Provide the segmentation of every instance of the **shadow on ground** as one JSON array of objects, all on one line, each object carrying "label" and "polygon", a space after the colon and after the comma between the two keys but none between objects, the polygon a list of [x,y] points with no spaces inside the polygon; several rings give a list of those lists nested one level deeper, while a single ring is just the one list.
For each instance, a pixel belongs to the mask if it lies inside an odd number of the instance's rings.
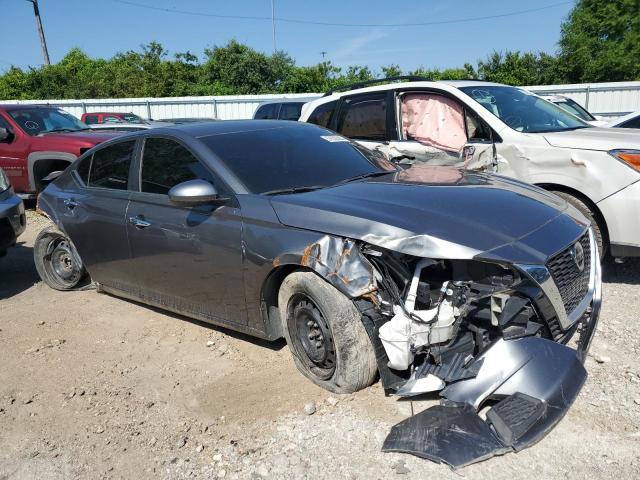
[{"label": "shadow on ground", "polygon": [[24,242],[19,242],[16,246],[9,248],[6,256],[0,258],[0,300],[9,298],[22,292],[33,286],[39,279],[33,260],[33,248],[25,246]]},{"label": "shadow on ground", "polygon": [[102,293],[127,302],[135,304],[141,307],[146,308],[161,314],[171,317],[176,320],[188,322],[199,326],[218,331],[228,336],[244,341],[249,342],[255,345],[276,351],[280,350],[286,346],[286,341],[282,338],[274,341],[270,341],[236,331],[231,329],[231,327],[226,327],[205,322],[157,307],[133,300],[118,297],[109,293]]},{"label": "shadow on ground", "polygon": [[603,264],[603,281],[607,283],[622,283],[632,285],[636,285],[640,284],[640,258],[634,258],[632,259],[627,259],[624,263],[620,264],[615,263],[612,259],[607,259]]}]

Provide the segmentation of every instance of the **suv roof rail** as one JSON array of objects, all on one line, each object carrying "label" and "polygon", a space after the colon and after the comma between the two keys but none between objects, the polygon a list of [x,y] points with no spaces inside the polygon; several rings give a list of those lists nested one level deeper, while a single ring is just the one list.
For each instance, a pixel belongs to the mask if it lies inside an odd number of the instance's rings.
[{"label": "suv roof rail", "polygon": [[397,76],[375,79],[337,87],[326,92],[323,96],[328,96],[336,92],[360,88],[371,85],[384,82],[403,81],[430,81],[428,78],[420,76],[412,75],[406,75],[402,76]]}]

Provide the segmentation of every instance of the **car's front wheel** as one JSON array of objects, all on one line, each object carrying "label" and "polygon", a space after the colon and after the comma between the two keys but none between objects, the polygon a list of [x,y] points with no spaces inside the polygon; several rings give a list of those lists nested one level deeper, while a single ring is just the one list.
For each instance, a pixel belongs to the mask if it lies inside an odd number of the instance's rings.
[{"label": "car's front wheel", "polygon": [[596,240],[601,261],[607,253],[606,251],[608,246],[604,234],[604,226],[598,221],[598,217],[593,208],[589,206],[586,202],[570,194],[560,191],[552,191],[554,194],[559,196],[572,205],[578,210],[591,222]]},{"label": "car's front wheel", "polygon": [[296,366],[300,372],[321,387],[336,393],[351,393],[372,385],[377,373],[375,353],[358,311],[353,302],[315,274],[310,272],[294,272],[286,278],[281,286],[278,299],[284,333]]},{"label": "car's front wheel", "polygon": [[86,275],[86,271],[71,241],[54,224],[44,228],[37,236],[34,246],[34,259],[36,268],[41,279],[50,287],[59,290],[69,290],[77,287]]}]

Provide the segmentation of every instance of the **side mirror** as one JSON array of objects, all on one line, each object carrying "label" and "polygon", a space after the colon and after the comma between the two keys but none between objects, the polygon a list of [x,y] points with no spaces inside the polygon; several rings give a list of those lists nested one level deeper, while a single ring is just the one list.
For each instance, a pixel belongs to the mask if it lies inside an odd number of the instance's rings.
[{"label": "side mirror", "polygon": [[12,132],[5,128],[0,128],[0,142],[10,142],[13,136]]},{"label": "side mirror", "polygon": [[197,179],[183,182],[171,188],[168,194],[169,198],[173,203],[184,206],[193,206],[205,204],[218,203],[228,199],[220,196],[214,186],[205,180]]}]

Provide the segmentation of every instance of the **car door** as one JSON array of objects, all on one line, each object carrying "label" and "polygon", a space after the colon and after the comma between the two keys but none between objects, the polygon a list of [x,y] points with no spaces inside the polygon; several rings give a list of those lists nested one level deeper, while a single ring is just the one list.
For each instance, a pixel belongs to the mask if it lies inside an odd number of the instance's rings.
[{"label": "car door", "polygon": [[378,149],[389,159],[397,159],[402,163],[425,163],[431,165],[448,165],[482,170],[493,169],[495,153],[490,128],[472,111],[452,97],[430,90],[409,90],[397,92],[395,104],[395,121],[397,125],[397,137]]},{"label": "car door", "polygon": [[[139,298],[170,309],[216,323],[243,324],[247,322],[242,269],[242,221],[240,209],[232,193],[215,174],[184,143],[173,137],[151,135],[145,138],[139,161],[139,180],[138,191],[132,194],[127,214],[127,229],[131,253],[131,267],[135,273]],[[169,190],[177,184],[193,179],[201,179],[211,182],[222,196],[228,197],[227,201],[209,205],[190,207],[173,204],[168,197]]]},{"label": "car door", "polygon": [[9,120],[0,113],[0,128],[5,128],[11,135],[6,139],[0,142],[0,167],[4,169],[16,192],[22,193],[29,191],[29,179],[27,161],[27,157],[31,143],[30,137],[23,132],[15,125],[11,124]]},{"label": "car door", "polygon": [[136,153],[137,141],[134,139],[106,145],[94,151],[92,155],[85,157],[75,166],[72,175],[75,180],[56,197],[59,204],[55,207],[64,229],[74,244],[83,262],[94,281],[121,290],[129,290],[134,283],[128,264],[130,255],[127,238],[125,217],[130,195],[131,175],[131,167]]}]

